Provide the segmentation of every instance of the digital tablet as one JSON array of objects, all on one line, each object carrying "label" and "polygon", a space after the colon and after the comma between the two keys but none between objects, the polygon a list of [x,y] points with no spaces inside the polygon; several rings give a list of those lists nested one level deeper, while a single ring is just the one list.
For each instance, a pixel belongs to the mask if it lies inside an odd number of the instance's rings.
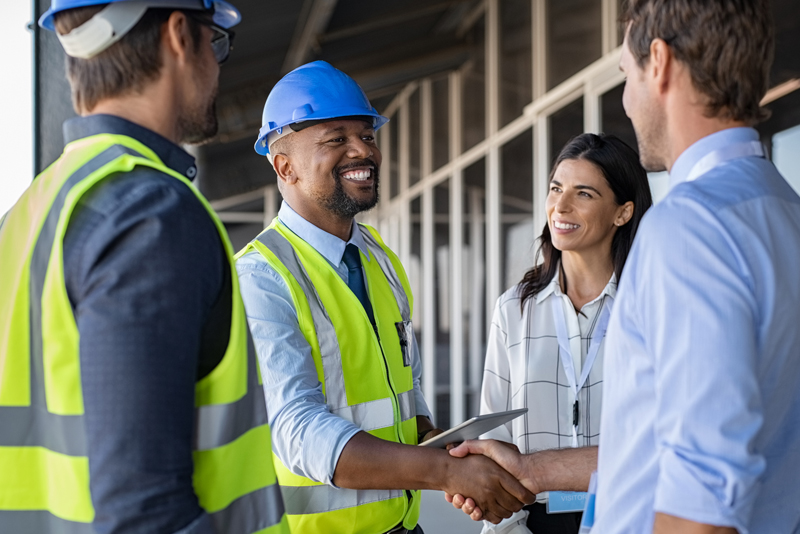
[{"label": "digital tablet", "polygon": [[513,410],[476,416],[420,444],[420,446],[439,448],[445,448],[447,444],[454,443],[459,443],[466,440],[476,439],[481,435],[501,425],[510,421],[527,412],[527,408]]}]

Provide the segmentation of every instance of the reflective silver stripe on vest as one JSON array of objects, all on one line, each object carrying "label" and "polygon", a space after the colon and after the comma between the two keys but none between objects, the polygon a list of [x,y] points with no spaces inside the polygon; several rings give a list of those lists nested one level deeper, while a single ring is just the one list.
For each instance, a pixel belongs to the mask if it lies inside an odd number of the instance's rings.
[{"label": "reflective silver stripe on vest", "polygon": [[287,514],[292,515],[300,515],[322,513],[398,498],[405,498],[404,490],[362,490],[338,489],[328,485],[319,485],[315,486],[281,486]]},{"label": "reflective silver stripe on vest", "polygon": [[401,421],[405,421],[412,418],[416,417],[416,409],[415,402],[414,391],[413,389],[398,395],[398,403],[401,416]]},{"label": "reflective silver stripe on vest", "polygon": [[262,389],[258,382],[258,377],[256,367],[257,361],[251,335],[248,327],[247,332],[248,349],[247,354],[247,392],[243,397],[233,403],[201,406],[195,409],[195,435],[194,450],[208,450],[223,446],[237,439],[251,429],[268,423],[267,411]]},{"label": "reflective silver stripe on vest", "polygon": [[3,534],[34,533],[83,534],[96,534],[92,524],[69,521],[58,517],[45,510],[0,510],[0,530]]},{"label": "reflective silver stripe on vest", "polygon": [[364,238],[368,245],[370,251],[377,261],[388,281],[396,300],[401,316],[404,321],[411,321],[411,313],[409,300],[401,281],[389,257],[368,229],[362,225],[358,225]]},{"label": "reflective silver stripe on vest", "polygon": [[223,510],[210,514],[218,532],[222,533],[245,534],[254,533],[280,523],[285,511],[280,489],[277,483],[244,495],[231,503]]},{"label": "reflective silver stripe on vest", "polygon": [[325,384],[326,401],[329,408],[333,411],[347,406],[346,394],[343,373],[341,352],[333,324],[316,290],[290,242],[275,229],[268,229],[256,238],[277,256],[300,286],[309,304],[320,348]]},{"label": "reflective silver stripe on vest", "polygon": [[364,431],[368,431],[394,426],[394,411],[392,402],[390,398],[386,398],[344,407],[331,411],[335,414],[353,423]]},{"label": "reflective silver stripe on vest", "polygon": [[57,231],[57,227],[67,195],[77,184],[104,166],[124,155],[142,157],[138,152],[120,145],[115,145],[108,148],[76,170],[64,183],[56,196],[34,245],[30,267],[29,299],[30,345],[30,407],[0,406],[0,446],[12,446],[23,447],[42,446],[49,450],[71,456],[87,456],[83,416],[75,415],[56,415],[47,410],[44,376],[42,319],[42,298],[47,269]]}]

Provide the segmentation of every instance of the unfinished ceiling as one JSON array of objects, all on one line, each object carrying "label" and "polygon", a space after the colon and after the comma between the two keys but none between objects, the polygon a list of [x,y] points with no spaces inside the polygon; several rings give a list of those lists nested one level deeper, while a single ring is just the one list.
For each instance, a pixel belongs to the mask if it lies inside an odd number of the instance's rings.
[{"label": "unfinished ceiling", "polygon": [[244,18],[236,28],[235,47],[230,59],[222,68],[218,106],[220,128],[218,136],[198,152],[204,169],[197,183],[206,196],[212,200],[255,190],[275,179],[267,160],[255,154],[252,148],[261,124],[261,115],[266,98],[274,84],[287,72],[306,62],[321,59],[350,74],[364,89],[380,112],[404,85],[410,81],[454,69],[469,59],[474,46],[469,40],[469,28],[483,13],[481,0],[316,0],[288,1],[232,0]]}]

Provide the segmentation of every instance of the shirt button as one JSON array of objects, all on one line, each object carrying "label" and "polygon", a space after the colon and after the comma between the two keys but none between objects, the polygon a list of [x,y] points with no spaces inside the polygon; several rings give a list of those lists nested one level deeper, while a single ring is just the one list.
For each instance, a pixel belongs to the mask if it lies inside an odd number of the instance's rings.
[{"label": "shirt button", "polygon": [[197,169],[195,166],[191,166],[186,172],[186,176],[189,178],[194,178],[197,174]]}]

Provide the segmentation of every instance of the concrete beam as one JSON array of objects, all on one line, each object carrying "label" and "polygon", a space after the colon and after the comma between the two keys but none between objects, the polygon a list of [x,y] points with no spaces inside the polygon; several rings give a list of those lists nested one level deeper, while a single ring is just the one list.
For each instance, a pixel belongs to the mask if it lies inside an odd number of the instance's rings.
[{"label": "concrete beam", "polygon": [[337,3],[337,0],[305,0],[298,21],[290,46],[282,67],[282,73],[284,74],[305,63],[312,48],[318,45],[317,39],[326,29]]}]

